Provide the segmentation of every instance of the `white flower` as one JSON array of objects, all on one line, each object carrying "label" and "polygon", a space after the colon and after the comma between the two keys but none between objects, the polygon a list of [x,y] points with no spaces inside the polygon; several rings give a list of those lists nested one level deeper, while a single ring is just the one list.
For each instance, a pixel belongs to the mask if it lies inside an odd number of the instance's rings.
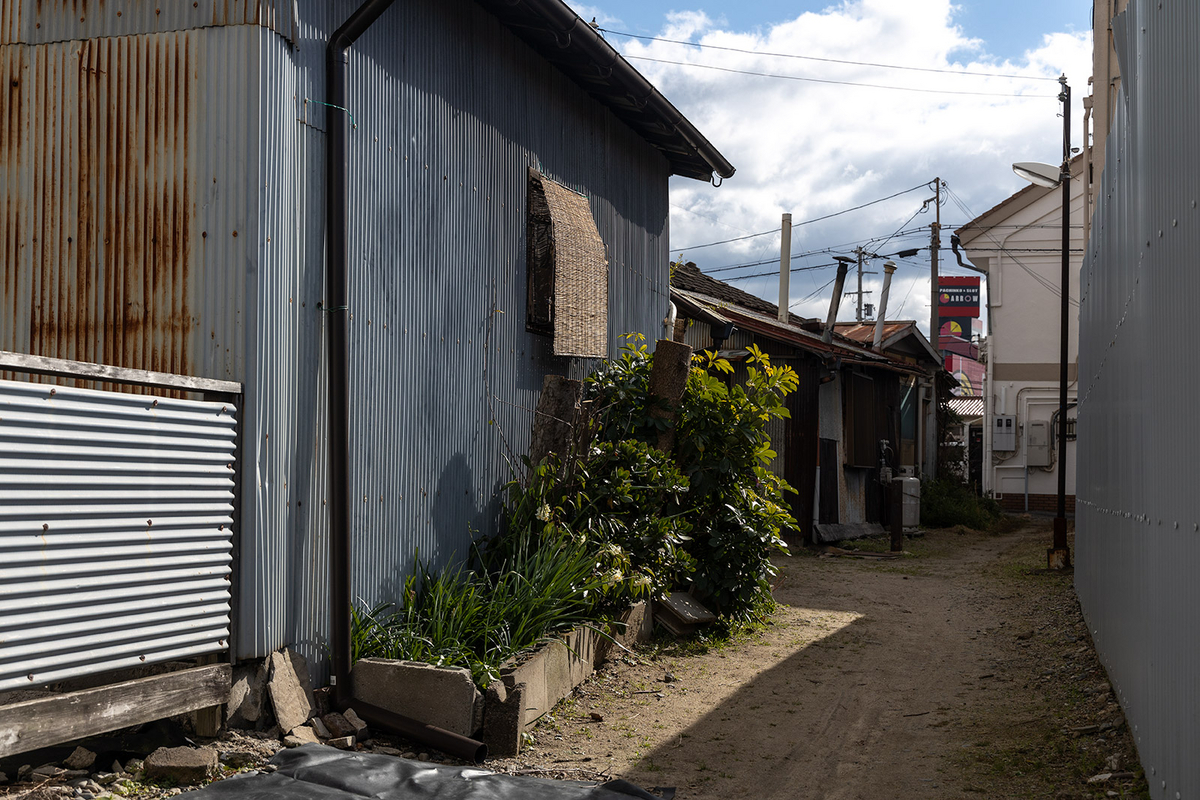
[{"label": "white flower", "polygon": [[543,503],[538,509],[536,513],[536,517],[543,522],[549,522],[551,515],[551,511],[549,506],[547,503]]}]

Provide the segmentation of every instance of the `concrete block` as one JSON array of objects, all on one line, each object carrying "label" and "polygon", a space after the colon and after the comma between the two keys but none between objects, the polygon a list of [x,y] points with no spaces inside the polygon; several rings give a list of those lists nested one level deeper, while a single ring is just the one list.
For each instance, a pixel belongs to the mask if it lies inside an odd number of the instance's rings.
[{"label": "concrete block", "polygon": [[468,669],[442,667],[416,662],[370,658],[358,661],[351,672],[351,690],[354,697],[368,703],[465,736],[472,736],[483,721],[483,696],[475,686]]},{"label": "concrete block", "polygon": [[508,692],[512,693],[516,685],[523,685],[521,712],[522,731],[526,729],[531,723],[549,710],[546,685],[546,671],[542,649],[516,663],[509,662],[509,665],[501,668],[501,676]]},{"label": "concrete block", "polygon": [[490,685],[486,694],[482,740],[487,745],[489,757],[516,757],[520,752],[524,727],[523,696],[525,685],[519,683],[510,688],[499,681]]},{"label": "concrete block", "polygon": [[180,747],[169,748],[161,747],[145,758],[144,767],[146,777],[153,780],[171,780],[183,784],[195,784],[203,781],[216,772],[218,764],[218,756],[215,750],[204,748]]}]

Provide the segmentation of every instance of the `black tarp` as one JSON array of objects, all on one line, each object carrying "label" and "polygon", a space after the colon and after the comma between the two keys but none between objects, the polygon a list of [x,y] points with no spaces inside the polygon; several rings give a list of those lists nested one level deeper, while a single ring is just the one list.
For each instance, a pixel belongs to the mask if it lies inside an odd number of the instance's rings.
[{"label": "black tarp", "polygon": [[623,780],[599,784],[515,776],[494,773],[478,768],[425,763],[379,754],[342,751],[328,746],[311,744],[279,752],[270,762],[278,768],[272,773],[251,773],[216,782],[187,796],[198,799],[235,798],[242,800],[352,800],[365,797],[383,800],[663,800],[662,796],[649,793]]}]

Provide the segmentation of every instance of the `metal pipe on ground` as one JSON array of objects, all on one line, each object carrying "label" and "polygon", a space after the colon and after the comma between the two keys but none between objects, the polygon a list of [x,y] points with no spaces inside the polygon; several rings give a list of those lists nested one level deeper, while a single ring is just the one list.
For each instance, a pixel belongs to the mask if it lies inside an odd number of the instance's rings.
[{"label": "metal pipe on ground", "polygon": [[428,725],[406,716],[351,698],[343,708],[349,707],[364,721],[374,728],[387,730],[428,745],[457,758],[479,764],[483,762],[487,755],[487,746],[483,743],[433,725]]}]

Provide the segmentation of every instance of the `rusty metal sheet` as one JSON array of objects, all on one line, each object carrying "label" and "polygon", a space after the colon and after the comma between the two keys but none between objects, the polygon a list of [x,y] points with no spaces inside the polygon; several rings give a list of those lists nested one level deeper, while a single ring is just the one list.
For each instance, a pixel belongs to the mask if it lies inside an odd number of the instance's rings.
[{"label": "rusty metal sheet", "polygon": [[211,27],[248,25],[268,28],[290,40],[295,41],[296,15],[295,0],[113,0],[6,0],[0,6],[0,44],[21,43],[36,44],[182,31]]},{"label": "rusty metal sheet", "polygon": [[227,256],[247,249],[246,229],[229,213],[239,206],[213,207],[213,195],[239,197],[253,182],[245,171],[247,147],[222,130],[246,119],[238,103],[247,78],[228,75],[246,64],[246,57],[229,59],[229,50],[245,48],[251,40],[233,29],[210,30],[30,46],[0,45],[0,119],[7,128],[0,140],[0,290],[0,350],[163,372],[240,380],[237,368],[242,278]]}]

